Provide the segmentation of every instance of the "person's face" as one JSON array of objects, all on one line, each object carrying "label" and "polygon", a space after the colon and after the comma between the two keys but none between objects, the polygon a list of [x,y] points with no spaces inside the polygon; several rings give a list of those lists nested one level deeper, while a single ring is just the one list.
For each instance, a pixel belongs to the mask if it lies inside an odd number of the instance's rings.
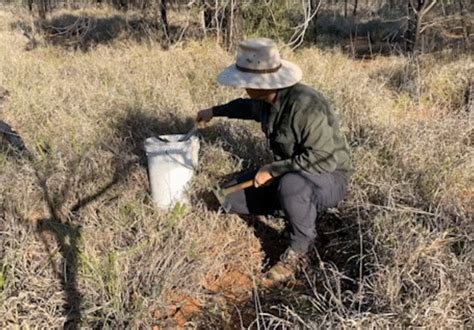
[{"label": "person's face", "polygon": [[261,100],[266,101],[272,104],[276,96],[276,90],[271,90],[255,89],[251,89],[247,88],[246,91],[250,98],[256,100]]}]

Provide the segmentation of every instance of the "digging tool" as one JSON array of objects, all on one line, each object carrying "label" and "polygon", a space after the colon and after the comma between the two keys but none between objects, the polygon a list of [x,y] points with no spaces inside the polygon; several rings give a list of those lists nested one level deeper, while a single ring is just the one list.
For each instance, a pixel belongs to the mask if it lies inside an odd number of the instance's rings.
[{"label": "digging tool", "polygon": [[188,133],[178,140],[178,142],[182,142],[186,141],[190,138],[197,133],[198,129],[197,125],[196,127],[195,125]]},{"label": "digging tool", "polygon": [[[195,126],[187,133],[176,142],[184,142],[188,140],[190,138],[197,133],[198,129],[199,128]],[[172,142],[170,140],[162,136],[157,136],[157,139],[163,142],[170,143],[168,142]]]},{"label": "digging tool", "polygon": [[227,188],[218,188],[213,190],[215,196],[219,202],[223,210],[227,213],[230,211],[232,205],[231,205],[229,201],[226,201],[226,197],[230,194],[247,188],[252,187],[254,183],[254,179],[250,179],[252,180],[245,181],[232,186]]}]

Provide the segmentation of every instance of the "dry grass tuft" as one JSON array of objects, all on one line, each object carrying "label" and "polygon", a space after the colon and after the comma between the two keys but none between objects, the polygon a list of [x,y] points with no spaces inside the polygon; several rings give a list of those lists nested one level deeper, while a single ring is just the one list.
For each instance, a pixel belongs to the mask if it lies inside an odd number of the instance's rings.
[{"label": "dry grass tuft", "polygon": [[263,224],[254,223],[255,231],[237,216],[215,213],[211,187],[230,173],[263,164],[269,157],[256,125],[236,121],[231,123],[220,120],[202,133],[200,167],[189,194],[193,205],[165,211],[154,210],[150,202],[142,141],[151,134],[187,132],[197,110],[239,96],[242,92],[217,86],[215,75],[233,59],[211,42],[192,43],[167,50],[152,42],[145,45],[124,39],[79,52],[43,45],[28,52],[23,49],[26,41],[15,25],[16,17],[0,9],[0,44],[9,46],[0,48],[0,86],[9,91],[0,116],[19,131],[31,149],[39,155],[35,162],[0,152],[0,327],[60,327],[79,323],[86,327],[260,326],[309,327],[322,326],[373,327],[397,325],[436,327],[463,327],[472,323],[472,267],[473,161],[471,113],[465,92],[472,90],[472,59],[439,60],[428,57],[415,60],[399,57],[377,58],[369,62],[355,61],[337,51],[310,49],[284,55],[303,66],[305,82],[321,90],[341,114],[343,126],[351,142],[356,170],[348,197],[336,214],[329,214],[317,224],[320,237],[311,264],[296,282],[270,290],[258,285],[268,253],[283,239]]}]

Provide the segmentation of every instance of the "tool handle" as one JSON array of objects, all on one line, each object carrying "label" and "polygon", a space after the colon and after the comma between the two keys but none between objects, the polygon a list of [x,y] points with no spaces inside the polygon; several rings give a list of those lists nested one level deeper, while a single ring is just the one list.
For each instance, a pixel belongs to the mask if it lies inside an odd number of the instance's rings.
[{"label": "tool handle", "polygon": [[254,181],[252,178],[251,180],[245,181],[241,183],[237,184],[225,189],[224,192],[225,195],[239,191],[253,186],[254,185]]}]

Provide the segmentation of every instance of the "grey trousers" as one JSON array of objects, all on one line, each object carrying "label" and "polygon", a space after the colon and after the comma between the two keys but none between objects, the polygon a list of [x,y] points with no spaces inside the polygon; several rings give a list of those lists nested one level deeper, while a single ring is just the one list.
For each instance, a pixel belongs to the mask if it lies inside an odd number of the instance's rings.
[{"label": "grey trousers", "polygon": [[[290,247],[298,252],[307,253],[316,236],[315,224],[318,216],[327,209],[336,206],[345,196],[347,189],[347,182],[342,172],[316,174],[300,171],[286,173],[273,181],[269,186],[257,188],[252,187],[229,195],[225,199],[231,203],[230,212],[238,214],[271,215],[283,215],[287,222],[290,235]],[[256,171],[251,171],[239,176],[226,184],[226,187],[254,178]]]}]

